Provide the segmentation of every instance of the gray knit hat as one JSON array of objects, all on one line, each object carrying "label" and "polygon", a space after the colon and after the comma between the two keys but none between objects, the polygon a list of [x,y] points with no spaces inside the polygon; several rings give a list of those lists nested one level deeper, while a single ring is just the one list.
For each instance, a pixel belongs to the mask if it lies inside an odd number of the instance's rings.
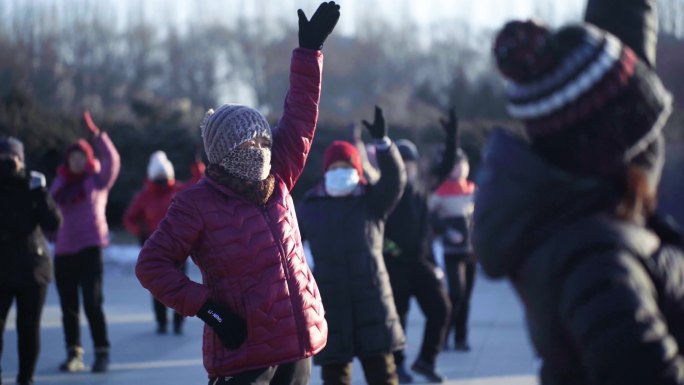
[{"label": "gray knit hat", "polygon": [[16,138],[12,137],[0,137],[0,153],[9,153],[15,155],[20,158],[21,161],[24,162],[24,148],[22,142]]},{"label": "gray knit hat", "polygon": [[208,159],[211,164],[220,164],[223,159],[227,157],[232,150],[243,143],[257,137],[263,137],[271,140],[272,136],[270,127],[265,117],[259,112],[252,108],[240,105],[230,104],[225,104],[215,110],[211,109],[207,112],[203,121],[200,127],[206,154]]}]

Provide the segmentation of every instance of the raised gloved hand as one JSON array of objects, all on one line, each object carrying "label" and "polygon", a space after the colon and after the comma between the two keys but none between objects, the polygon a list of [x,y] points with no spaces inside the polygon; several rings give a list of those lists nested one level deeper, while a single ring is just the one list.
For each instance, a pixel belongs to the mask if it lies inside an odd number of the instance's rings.
[{"label": "raised gloved hand", "polygon": [[30,190],[41,190],[46,188],[46,180],[45,175],[39,172],[35,171],[31,171],[30,173],[29,186]]},{"label": "raised gloved hand", "polygon": [[333,1],[322,3],[313,15],[309,21],[304,12],[300,9],[298,10],[299,24],[299,47],[316,50],[320,50],[327,38],[333,30],[339,20],[340,14],[340,6]]},{"label": "raised gloved hand", "polygon": [[83,123],[85,127],[93,136],[97,136],[99,135],[101,131],[94,122],[89,111],[85,111],[83,114]]},{"label": "raised gloved hand", "polygon": [[382,140],[387,136],[387,128],[381,107],[375,106],[375,115],[374,120],[372,124],[365,120],[362,121],[363,125],[367,128],[370,134],[373,139]]},{"label": "raised gloved hand", "polygon": [[246,322],[230,310],[223,306],[208,299],[196,315],[212,328],[223,344],[230,349],[236,349],[247,339],[247,327]]},{"label": "raised gloved hand", "polygon": [[[440,123],[442,126],[447,136],[447,140],[451,140],[458,141],[459,139],[459,121],[456,115],[455,108],[452,107],[449,112],[448,120],[440,119]],[[456,143],[456,147],[459,147],[459,143]]]}]

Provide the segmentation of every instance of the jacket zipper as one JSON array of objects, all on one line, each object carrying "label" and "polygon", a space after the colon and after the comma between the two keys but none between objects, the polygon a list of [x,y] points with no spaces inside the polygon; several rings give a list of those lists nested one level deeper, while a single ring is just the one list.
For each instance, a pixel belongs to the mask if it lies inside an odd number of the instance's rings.
[{"label": "jacket zipper", "polygon": [[288,290],[291,292],[290,299],[293,311],[293,315],[298,331],[298,338],[300,345],[300,353],[302,356],[306,355],[306,348],[304,343],[302,331],[305,331],[301,323],[300,319],[295,312],[295,308],[299,308],[295,305],[300,305],[298,300],[293,295],[292,297],[293,290],[290,273],[287,265],[287,261],[284,248],[282,246],[273,230],[271,217],[269,216],[267,205],[261,205],[260,208],[274,240],[277,245],[279,252],[279,258],[282,266],[285,273]]}]

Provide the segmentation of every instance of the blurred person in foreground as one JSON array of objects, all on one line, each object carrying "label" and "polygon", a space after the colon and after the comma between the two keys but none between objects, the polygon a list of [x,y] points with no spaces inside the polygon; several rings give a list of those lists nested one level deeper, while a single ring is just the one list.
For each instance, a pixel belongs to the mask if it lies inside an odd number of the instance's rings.
[{"label": "blurred person in foreground", "polygon": [[353,144],[345,141],[334,141],[324,152],[323,181],[307,193],[297,211],[303,236],[309,241],[314,262],[314,274],[320,288],[329,327],[328,345],[313,360],[322,367],[323,385],[348,385],[352,383],[352,362],[355,356],[361,361],[367,383],[376,385],[397,384],[396,369],[392,352],[403,348],[405,339],[395,306],[388,274],[382,255],[382,245],[386,218],[399,200],[405,184],[403,165],[397,146],[387,137],[387,129],[381,109],[376,107],[374,123],[364,122],[373,139],[380,176],[371,184],[364,179],[360,153]]},{"label": "blurred person in foreground", "polygon": [[[141,247],[158,226],[166,214],[173,198],[177,193],[197,183],[204,173],[205,165],[198,156],[190,168],[192,178],[186,182],[176,181],[174,167],[164,151],[156,151],[150,157],[147,169],[147,178],[143,189],[134,196],[124,214],[123,223],[127,231],[139,239]],[[157,334],[167,334],[167,307],[153,297],[153,308],[157,324]],[[181,335],[184,317],[177,312],[173,312],[173,330],[176,335]],[[183,271],[187,272],[187,263],[183,263],[181,267]]]},{"label": "blurred person in foreground", "polygon": [[[198,183],[176,195],[164,219],[143,246],[136,267],[136,274],[141,283],[161,302],[185,316],[197,316],[205,322],[203,341],[204,366],[208,373],[209,384],[308,384],[311,370],[310,357],[322,350],[326,343],[328,330],[318,287],[306,262],[290,192],[304,168],[317,125],[321,89],[323,57],[321,50],[324,42],[334,28],[340,16],[339,6],[332,1],[321,4],[309,21],[299,9],[299,48],[293,50],[290,69],[290,86],[285,99],[283,115],[273,132],[263,114],[246,106],[227,104],[208,112],[201,125],[204,147],[209,163],[205,175]],[[192,282],[181,269],[189,254],[202,273],[202,283]]]},{"label": "blurred person in foreground", "polygon": [[0,356],[3,348],[3,337],[6,321],[12,304],[16,299],[16,327],[18,342],[19,369],[16,380],[18,385],[29,385],[33,383],[33,378],[40,349],[40,322],[47,291],[48,284],[52,277],[52,270],[48,247],[42,231],[55,232],[60,227],[62,219],[58,208],[47,191],[45,177],[36,171],[26,172],[23,145],[17,138],[7,137],[0,137],[0,216]]},{"label": "blurred person in foreground", "polygon": [[[429,199],[429,207],[433,217],[433,222],[436,232],[441,236],[449,293],[453,309],[451,314],[449,328],[454,330],[454,349],[463,352],[470,351],[471,347],[468,341],[468,323],[470,308],[470,302],[475,283],[476,271],[476,259],[472,247],[471,237],[472,231],[472,217],[474,209],[474,202],[475,184],[469,179],[470,166],[467,155],[460,147],[457,151],[456,163],[448,177],[432,194]],[[448,339],[449,329],[445,335]],[[445,346],[449,345],[445,340]]]},{"label": "blurred person in foreground", "polygon": [[[64,223],[56,236],[54,265],[56,284],[60,300],[63,327],[68,357],[60,366],[60,371],[73,372],[85,370],[83,358],[84,352],[81,341],[79,293],[80,288],[85,314],[89,324],[95,352],[95,360],[90,370],[99,373],[108,371],[110,346],[103,307],[103,273],[104,267],[102,249],[109,244],[109,233],[105,212],[109,194],[120,172],[120,157],[109,136],[95,125],[88,111],[83,116],[83,125],[91,137],[94,147],[85,139],[81,139],[67,148],[62,165],[57,169],[57,175],[50,188],[51,194],[62,212]],[[95,158],[94,148],[100,159]]]},{"label": "blurred person in foreground", "polygon": [[[445,149],[440,161],[433,169],[430,176],[431,180],[426,182],[420,173],[420,154],[414,143],[405,139],[397,140],[397,146],[405,164],[407,182],[405,190],[397,206],[387,219],[383,252],[389,273],[396,305],[404,331],[407,326],[411,298],[415,297],[426,319],[419,354],[410,369],[433,382],[442,382],[447,379],[436,370],[437,355],[442,351],[452,308],[444,280],[444,272],[437,266],[432,247],[434,238],[432,218],[428,203],[429,196],[449,175],[454,165],[458,138],[458,121],[454,110],[450,110],[449,119],[440,121],[445,133]],[[400,383],[409,383],[414,380],[404,366],[406,358],[405,349],[401,349],[394,352]]]},{"label": "blurred person in foreground", "polygon": [[587,23],[567,26],[554,33],[534,22],[509,22],[498,35],[493,49],[499,69],[508,80],[509,113],[523,122],[529,142],[501,129],[492,132],[478,179],[474,219],[474,247],[479,260],[488,276],[510,278],[525,307],[528,327],[534,347],[542,359],[541,384],[588,385],[684,384],[684,259],[681,250],[671,244],[671,233],[655,220],[656,194],[664,161],[663,127],[671,110],[671,98],[655,73],[655,0],[590,0],[587,12]]}]

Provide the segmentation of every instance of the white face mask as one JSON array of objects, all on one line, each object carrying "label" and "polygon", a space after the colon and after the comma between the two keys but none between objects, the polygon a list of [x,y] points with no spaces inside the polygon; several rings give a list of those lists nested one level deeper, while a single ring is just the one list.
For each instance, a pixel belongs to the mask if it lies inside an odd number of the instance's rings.
[{"label": "white face mask", "polygon": [[358,185],[360,181],[360,177],[356,169],[350,168],[340,168],[332,170],[325,173],[325,187],[326,191],[330,196],[337,197],[342,197],[351,194]]}]

